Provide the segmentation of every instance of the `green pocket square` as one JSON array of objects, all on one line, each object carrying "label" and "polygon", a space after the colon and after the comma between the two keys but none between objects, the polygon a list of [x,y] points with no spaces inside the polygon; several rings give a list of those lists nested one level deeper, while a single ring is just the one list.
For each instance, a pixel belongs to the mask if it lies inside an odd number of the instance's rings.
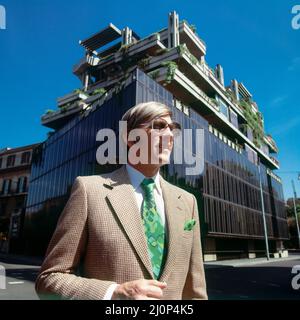
[{"label": "green pocket square", "polygon": [[187,231],[191,231],[194,227],[196,223],[195,219],[191,219],[191,220],[186,221],[184,226],[184,230]]}]

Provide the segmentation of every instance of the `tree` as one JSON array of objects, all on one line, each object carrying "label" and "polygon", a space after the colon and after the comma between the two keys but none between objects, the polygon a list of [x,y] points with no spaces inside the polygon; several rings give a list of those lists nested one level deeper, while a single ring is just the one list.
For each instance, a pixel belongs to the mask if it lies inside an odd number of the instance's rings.
[{"label": "tree", "polygon": [[[290,239],[286,244],[288,248],[298,248],[299,246],[298,235],[295,217],[294,207],[294,203],[292,198],[291,198],[287,200],[287,204],[286,209],[288,219],[287,219],[289,231]],[[300,225],[300,201],[299,197],[296,201],[296,206],[298,222]]]}]

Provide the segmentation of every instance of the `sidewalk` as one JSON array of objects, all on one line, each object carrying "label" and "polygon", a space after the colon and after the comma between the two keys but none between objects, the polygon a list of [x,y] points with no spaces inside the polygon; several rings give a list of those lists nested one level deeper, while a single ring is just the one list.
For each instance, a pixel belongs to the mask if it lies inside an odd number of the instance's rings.
[{"label": "sidewalk", "polygon": [[[206,269],[210,268],[231,267],[239,267],[253,265],[264,264],[278,262],[296,260],[298,260],[300,265],[300,253],[289,253],[289,257],[283,258],[271,258],[268,261],[267,258],[243,259],[223,260],[219,261],[207,262],[203,262]],[[33,257],[22,255],[10,254],[0,253],[0,262],[6,262],[16,264],[25,264],[35,266],[41,266],[43,259],[42,257]]]},{"label": "sidewalk", "polygon": [[271,258],[268,261],[266,257],[262,258],[246,259],[222,260],[224,261],[203,262],[206,269],[212,268],[229,267],[240,267],[252,265],[264,264],[278,262],[296,260],[298,260],[300,265],[300,254],[298,253],[291,253],[290,252],[289,257],[283,258]]}]

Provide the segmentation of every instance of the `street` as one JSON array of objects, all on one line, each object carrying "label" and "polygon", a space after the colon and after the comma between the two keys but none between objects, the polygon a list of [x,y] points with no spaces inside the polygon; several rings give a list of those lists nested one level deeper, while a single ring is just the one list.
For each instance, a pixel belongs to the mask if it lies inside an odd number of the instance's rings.
[{"label": "street", "polygon": [[[277,259],[267,263],[260,263],[232,261],[209,263],[205,264],[208,293],[210,300],[262,300],[287,299],[291,300],[300,299],[300,290],[293,290],[291,283],[292,279],[295,275],[291,273],[292,267],[296,265],[300,265],[300,255],[291,259]],[[34,289],[34,282],[38,273],[39,267],[39,262],[28,258],[19,259],[15,257],[9,257],[0,256],[0,265],[6,269],[6,289],[0,289],[0,300],[37,300],[39,299]]]},{"label": "street", "polygon": [[39,271],[39,267],[36,262],[35,265],[31,265],[30,261],[23,261],[23,259],[19,259],[14,257],[3,257],[1,254],[0,259],[0,265],[5,268],[6,274],[6,289],[1,289],[0,285],[0,300],[38,300],[38,297],[34,289],[34,282]]},{"label": "street", "polygon": [[228,260],[228,266],[224,261],[224,265],[211,263],[206,266],[206,275],[209,299],[217,300],[270,300],[279,299],[296,300],[300,299],[300,290],[294,290],[291,285],[292,279],[296,275],[291,273],[293,267],[300,264],[300,255],[297,259],[292,257],[287,259],[275,259],[271,262],[255,264],[250,262],[241,265],[237,261],[236,266]]}]

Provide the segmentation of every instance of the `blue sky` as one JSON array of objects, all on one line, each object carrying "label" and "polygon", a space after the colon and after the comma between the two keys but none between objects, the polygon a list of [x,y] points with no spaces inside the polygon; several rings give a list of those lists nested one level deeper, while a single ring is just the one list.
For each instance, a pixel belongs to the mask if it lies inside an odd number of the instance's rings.
[{"label": "blue sky", "polygon": [[268,0],[254,1],[250,0],[170,1],[160,1],[154,0],[150,2],[134,1],[59,0],[0,0],[0,5],[5,6],[7,14],[7,30],[0,30],[0,147],[15,147],[45,140],[48,129],[41,126],[40,117],[46,109],[55,109],[56,99],[80,86],[79,81],[72,74],[72,66],[83,56],[83,51],[77,42],[101,29],[111,22],[120,28],[129,26],[143,37],[166,26],[169,11],[176,10],[179,14],[180,19],[184,19],[197,26],[197,33],[207,44],[207,61],[212,67],[219,62],[224,67],[226,84],[234,77],[243,82],[253,95],[264,115],[266,131],[272,134],[280,149],[278,157],[282,167],[278,173],[283,178],[285,197],[292,196],[291,179],[295,179],[297,192],[300,196],[300,181],[297,181],[297,173],[300,169],[300,114],[299,110],[300,74],[300,30],[294,30],[291,25],[292,15],[291,8],[300,2],[296,0]]}]

